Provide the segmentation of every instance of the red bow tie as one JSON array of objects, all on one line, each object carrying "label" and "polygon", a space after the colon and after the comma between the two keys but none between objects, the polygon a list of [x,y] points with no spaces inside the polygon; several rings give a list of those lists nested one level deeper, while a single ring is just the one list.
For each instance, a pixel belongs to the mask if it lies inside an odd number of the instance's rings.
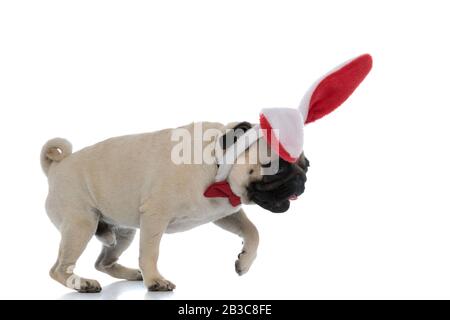
[{"label": "red bow tie", "polygon": [[233,193],[229,184],[226,180],[218,182],[212,184],[208,187],[204,193],[204,196],[208,198],[213,198],[217,197],[228,198],[229,201],[232,206],[235,207],[241,204],[241,200],[240,197]]}]

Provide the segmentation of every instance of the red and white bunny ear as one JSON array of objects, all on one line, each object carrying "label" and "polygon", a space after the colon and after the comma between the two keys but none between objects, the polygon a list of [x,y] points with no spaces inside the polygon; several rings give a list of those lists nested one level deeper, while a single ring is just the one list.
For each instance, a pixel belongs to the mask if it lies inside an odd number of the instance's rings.
[{"label": "red and white bunny ear", "polygon": [[263,109],[260,114],[260,125],[267,142],[276,153],[283,159],[291,163],[296,161],[301,154],[303,147],[303,132],[304,124],[309,123],[321,118],[334,110],[344,102],[354,91],[364,79],[371,69],[372,65],[372,59],[370,55],[366,54],[347,62],[332,71],[315,83],[304,97],[298,109],[278,108]]},{"label": "red and white bunny ear", "polygon": [[304,121],[298,109],[286,108],[266,108],[261,111],[260,116],[260,126],[263,131],[264,136],[271,149],[277,153],[282,159],[292,163],[296,161],[301,154],[303,146],[303,133]]},{"label": "red and white bunny ear", "polygon": [[364,79],[370,71],[372,67],[372,59],[369,54],[365,54],[345,63],[332,71],[317,81],[305,95],[299,107],[299,110],[305,120],[305,124],[315,121],[332,112],[344,102],[354,91]]}]

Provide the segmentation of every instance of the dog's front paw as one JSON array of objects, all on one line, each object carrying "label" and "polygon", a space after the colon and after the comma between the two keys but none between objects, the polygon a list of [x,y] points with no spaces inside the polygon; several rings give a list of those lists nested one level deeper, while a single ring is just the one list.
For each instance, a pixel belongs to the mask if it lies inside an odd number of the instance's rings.
[{"label": "dog's front paw", "polygon": [[174,288],[175,290],[176,285],[169,281],[163,278],[155,278],[157,279],[153,279],[148,282],[147,285],[149,291],[172,291]]},{"label": "dog's front paw", "polygon": [[241,276],[246,273],[247,273],[252,264],[256,257],[256,253],[252,254],[249,253],[244,250],[238,255],[238,258],[235,263],[235,270],[238,275]]}]

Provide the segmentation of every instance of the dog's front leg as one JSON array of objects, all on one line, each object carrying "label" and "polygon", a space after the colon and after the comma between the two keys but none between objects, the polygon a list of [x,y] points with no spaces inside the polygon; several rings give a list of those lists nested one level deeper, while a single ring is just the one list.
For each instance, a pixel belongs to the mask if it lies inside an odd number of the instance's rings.
[{"label": "dog's front leg", "polygon": [[259,236],[258,231],[252,222],[247,217],[242,209],[238,211],[238,212],[214,222],[218,226],[243,238],[243,247],[241,252],[238,256],[238,258],[235,263],[235,269],[238,274],[241,275],[245,274],[249,269],[256,257],[259,240]]},{"label": "dog's front leg", "polygon": [[176,285],[162,277],[157,268],[157,263],[159,252],[160,240],[168,225],[168,221],[159,215],[143,212],[140,219],[140,250],[139,261],[140,267],[143,277],[144,283],[150,291],[170,291],[174,289]]}]

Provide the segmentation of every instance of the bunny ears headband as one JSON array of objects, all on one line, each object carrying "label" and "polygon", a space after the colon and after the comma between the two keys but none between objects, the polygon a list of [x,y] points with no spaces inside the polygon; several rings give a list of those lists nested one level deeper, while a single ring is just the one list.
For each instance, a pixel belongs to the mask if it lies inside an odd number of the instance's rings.
[{"label": "bunny ears headband", "polygon": [[217,160],[220,165],[215,181],[222,181],[226,179],[237,157],[251,145],[263,136],[274,151],[284,160],[294,164],[303,152],[303,133],[304,125],[315,121],[332,112],[348,98],[365,78],[372,68],[372,59],[369,54],[365,54],[344,63],[321,78],[308,90],[297,109],[289,108],[273,108],[263,109],[260,114],[260,124],[249,130],[237,140],[236,145],[226,150],[224,157]]},{"label": "bunny ears headband", "polygon": [[304,125],[315,121],[332,112],[344,102],[354,91],[364,79],[372,68],[372,59],[370,55],[365,54],[347,62],[333,70],[324,76],[315,83],[306,94],[302,100],[298,109],[283,109],[271,108],[262,110],[260,116],[260,125],[266,134],[266,140],[271,145],[275,142],[278,146],[276,151],[282,159],[292,163],[296,161],[302,153],[303,141],[303,131]]}]

